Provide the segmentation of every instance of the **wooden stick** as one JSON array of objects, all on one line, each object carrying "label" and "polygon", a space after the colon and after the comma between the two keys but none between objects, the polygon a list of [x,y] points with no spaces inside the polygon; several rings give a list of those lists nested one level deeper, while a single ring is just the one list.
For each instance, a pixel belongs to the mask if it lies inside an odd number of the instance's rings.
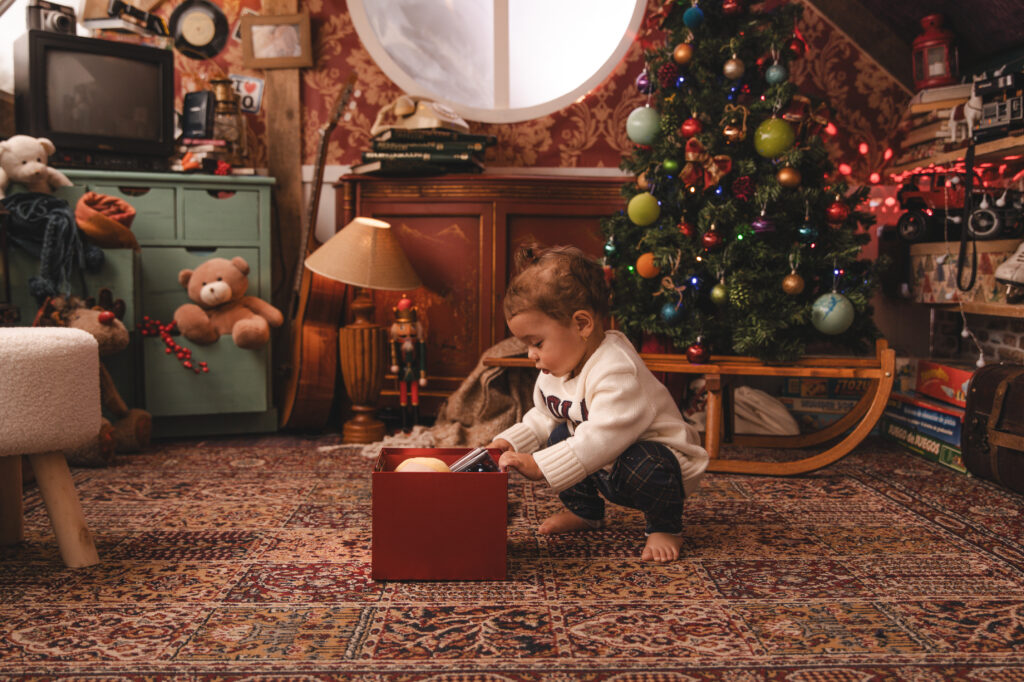
[{"label": "wooden stick", "polygon": [[61,451],[48,452],[30,455],[30,459],[57,541],[64,562],[70,568],[86,567],[99,561],[93,538],[87,526],[65,457]]},{"label": "wooden stick", "polygon": [[11,456],[0,456],[0,545],[9,545],[23,541],[23,501],[21,459],[20,454]]}]

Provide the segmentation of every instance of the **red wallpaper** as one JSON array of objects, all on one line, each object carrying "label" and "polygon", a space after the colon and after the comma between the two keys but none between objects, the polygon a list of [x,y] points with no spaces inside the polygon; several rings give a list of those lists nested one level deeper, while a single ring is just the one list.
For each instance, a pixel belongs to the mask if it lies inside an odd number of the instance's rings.
[{"label": "red wallpaper", "polygon": [[[885,153],[910,94],[808,4],[799,30],[809,45],[807,55],[793,66],[792,74],[805,94],[828,100],[838,133],[828,142],[834,159],[852,165],[854,179],[865,180],[870,172],[881,169]],[[496,125],[471,123],[474,130],[498,136],[499,144],[488,151],[488,166],[543,167],[618,167],[620,158],[631,148],[625,133],[626,115],[645,100],[633,84],[642,67],[642,51],[638,41],[608,79],[581,101],[548,116],[521,123]],[[332,139],[327,163],[350,164],[369,146],[368,131],[378,109],[401,92],[375,65],[357,37],[344,0],[302,0],[312,17],[316,66],[301,71],[303,108],[303,163],[313,163],[320,129],[348,74],[358,73],[358,95],[351,119],[340,123]],[[230,38],[224,50],[213,59],[196,61],[175,53],[179,76],[178,107],[183,92],[208,88],[207,81],[228,74],[262,77],[264,72],[243,68],[240,42]],[[264,113],[249,116],[252,165],[266,166],[267,153]],[[226,0],[219,2],[233,30],[243,9],[261,10],[261,0]],[[661,7],[665,0],[649,0],[649,15]],[[167,17],[179,2],[168,2],[159,13]],[[655,42],[659,37],[645,31],[643,37]],[[864,142],[867,154],[857,150]]]}]

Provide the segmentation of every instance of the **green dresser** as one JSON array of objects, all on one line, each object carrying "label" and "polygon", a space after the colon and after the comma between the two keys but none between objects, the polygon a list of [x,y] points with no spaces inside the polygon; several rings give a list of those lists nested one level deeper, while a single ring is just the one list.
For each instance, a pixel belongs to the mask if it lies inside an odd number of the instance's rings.
[{"label": "green dresser", "polygon": [[[213,257],[243,257],[250,265],[248,294],[269,301],[271,296],[270,231],[272,178],[103,171],[66,170],[75,185],[58,192],[73,204],[86,189],[122,198],[137,210],[132,229],[142,248],[138,255],[124,250],[108,252],[108,266],[96,276],[102,281],[118,276],[132,277],[134,288],[125,321],[131,328],[146,317],[170,323],[176,308],[189,301],[185,289],[177,282],[177,273]],[[175,355],[169,355],[159,337],[138,338],[133,342],[136,398],[133,402],[153,414],[155,437],[167,437],[273,431],[278,427],[272,394],[271,346],[254,351],[237,348],[228,334],[216,343],[205,347],[177,335],[176,342],[192,350],[194,362],[206,361],[210,372],[201,374],[185,369]],[[123,284],[112,288],[119,297],[129,300]]]}]

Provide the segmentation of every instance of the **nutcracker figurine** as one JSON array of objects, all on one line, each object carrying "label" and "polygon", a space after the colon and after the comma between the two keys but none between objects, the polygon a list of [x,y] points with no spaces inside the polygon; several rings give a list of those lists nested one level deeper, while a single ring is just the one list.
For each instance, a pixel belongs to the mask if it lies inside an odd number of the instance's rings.
[{"label": "nutcracker figurine", "polygon": [[393,309],[395,320],[390,328],[391,365],[390,370],[397,375],[397,380],[402,418],[402,429],[408,431],[419,422],[419,387],[427,385],[426,370],[426,351],[425,336],[422,324],[418,319],[417,309],[409,298],[403,296]]}]

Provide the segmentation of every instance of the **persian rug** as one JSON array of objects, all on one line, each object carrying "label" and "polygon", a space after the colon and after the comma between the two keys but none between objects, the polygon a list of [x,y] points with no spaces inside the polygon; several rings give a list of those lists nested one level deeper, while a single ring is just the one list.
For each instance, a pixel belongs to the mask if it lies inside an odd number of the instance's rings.
[{"label": "persian rug", "polygon": [[610,506],[607,528],[594,532],[538,537],[538,522],[561,505],[549,489],[514,475],[510,478],[509,580],[493,582],[376,582],[370,578],[371,461],[332,437],[273,437],[162,442],[143,455],[121,456],[108,469],[75,469],[74,476],[102,563],[72,572],[62,566],[38,492],[26,491],[26,542],[0,550],[0,679],[69,680],[618,680],[622,681],[721,680],[863,681],[876,680],[1024,680],[1024,497],[904,453],[885,443],[870,440],[835,466],[797,479],[712,474],[687,504],[684,557],[668,565],[653,565],[638,559],[644,538],[639,514]]}]

